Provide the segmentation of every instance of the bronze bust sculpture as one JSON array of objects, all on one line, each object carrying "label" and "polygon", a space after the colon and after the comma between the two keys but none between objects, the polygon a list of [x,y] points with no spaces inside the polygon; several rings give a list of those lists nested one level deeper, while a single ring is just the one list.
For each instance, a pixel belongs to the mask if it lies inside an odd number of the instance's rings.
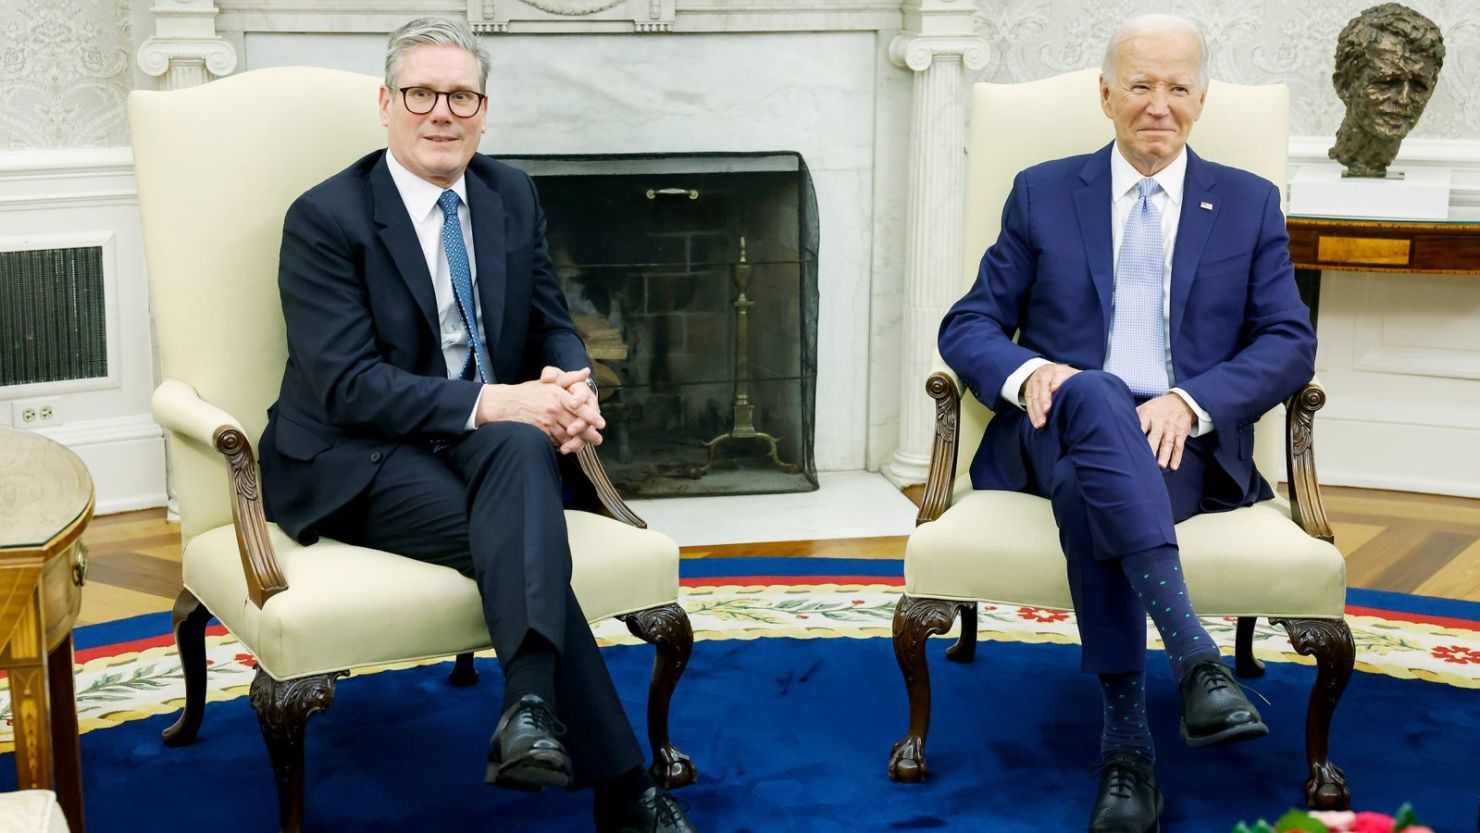
[{"label": "bronze bust sculpture", "polygon": [[1347,111],[1328,156],[1344,164],[1347,176],[1383,177],[1408,132],[1415,126],[1431,96],[1446,53],[1439,28],[1425,16],[1398,3],[1386,3],[1366,9],[1349,22],[1338,35],[1333,84]]}]

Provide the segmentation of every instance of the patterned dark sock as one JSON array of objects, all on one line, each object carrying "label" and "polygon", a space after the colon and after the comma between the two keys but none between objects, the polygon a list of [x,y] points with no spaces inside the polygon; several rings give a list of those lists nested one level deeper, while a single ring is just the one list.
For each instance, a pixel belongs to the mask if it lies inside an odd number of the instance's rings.
[{"label": "patterned dark sock", "polygon": [[1148,726],[1145,703],[1144,672],[1129,672],[1114,674],[1099,674],[1104,710],[1103,721],[1104,725],[1101,744],[1102,760],[1112,752],[1125,751],[1139,754],[1153,763],[1155,759],[1153,739]]},{"label": "patterned dark sock", "polygon": [[1131,554],[1121,559],[1122,569],[1151,617],[1165,645],[1174,678],[1180,680],[1184,667],[1206,659],[1219,659],[1219,649],[1199,622],[1192,607],[1180,566],[1179,551],[1173,546],[1163,546]]},{"label": "patterned dark sock", "polygon": [[505,711],[525,694],[534,694],[540,697],[554,713],[556,707],[554,678],[559,654],[549,641],[534,631],[529,631],[515,655],[504,667],[505,687],[501,711]]}]

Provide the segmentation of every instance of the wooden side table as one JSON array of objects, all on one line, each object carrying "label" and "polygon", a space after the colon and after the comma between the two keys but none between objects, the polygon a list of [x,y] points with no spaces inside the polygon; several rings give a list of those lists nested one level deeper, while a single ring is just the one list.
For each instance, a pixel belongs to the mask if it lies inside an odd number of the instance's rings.
[{"label": "wooden side table", "polygon": [[87,560],[80,538],[94,511],[94,488],[88,472],[76,455],[58,443],[32,433],[0,428],[0,668],[8,672],[19,788],[55,789],[72,832],[84,831],[81,771],[75,698],[72,629],[80,607]]},{"label": "wooden side table", "polygon": [[1480,221],[1421,222],[1417,221],[1385,221],[1289,216],[1287,220],[1291,256],[1302,297],[1310,309],[1313,326],[1317,317],[1321,270],[1330,269],[1364,272],[1396,272],[1426,274],[1480,275]]}]

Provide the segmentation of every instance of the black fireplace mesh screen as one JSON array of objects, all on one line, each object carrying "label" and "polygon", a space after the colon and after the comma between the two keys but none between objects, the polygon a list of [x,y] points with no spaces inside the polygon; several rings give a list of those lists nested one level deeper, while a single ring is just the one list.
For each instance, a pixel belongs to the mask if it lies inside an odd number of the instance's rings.
[{"label": "black fireplace mesh screen", "polygon": [[795,492],[817,488],[813,443],[817,363],[818,223],[815,195],[805,163],[796,153],[521,157],[508,160],[534,176],[547,218],[551,257],[595,367],[608,428],[600,454],[616,486],[628,497]]}]

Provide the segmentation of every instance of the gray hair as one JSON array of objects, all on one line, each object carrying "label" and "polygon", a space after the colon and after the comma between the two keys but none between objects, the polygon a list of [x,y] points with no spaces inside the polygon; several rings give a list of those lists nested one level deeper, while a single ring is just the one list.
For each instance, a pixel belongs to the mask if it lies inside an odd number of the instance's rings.
[{"label": "gray hair", "polygon": [[447,45],[459,47],[475,57],[478,63],[480,76],[480,92],[486,91],[488,77],[491,70],[491,58],[470,28],[460,21],[429,17],[423,17],[409,21],[390,35],[385,62],[385,82],[387,87],[394,90],[407,52],[420,45]]},{"label": "gray hair", "polygon": [[1137,35],[1176,32],[1190,33],[1196,38],[1199,48],[1199,86],[1205,90],[1208,83],[1208,46],[1201,29],[1192,21],[1184,17],[1166,14],[1146,14],[1125,21],[1115,32],[1110,39],[1102,62],[1101,73],[1108,81],[1115,78],[1117,52],[1120,46],[1126,39]]}]

